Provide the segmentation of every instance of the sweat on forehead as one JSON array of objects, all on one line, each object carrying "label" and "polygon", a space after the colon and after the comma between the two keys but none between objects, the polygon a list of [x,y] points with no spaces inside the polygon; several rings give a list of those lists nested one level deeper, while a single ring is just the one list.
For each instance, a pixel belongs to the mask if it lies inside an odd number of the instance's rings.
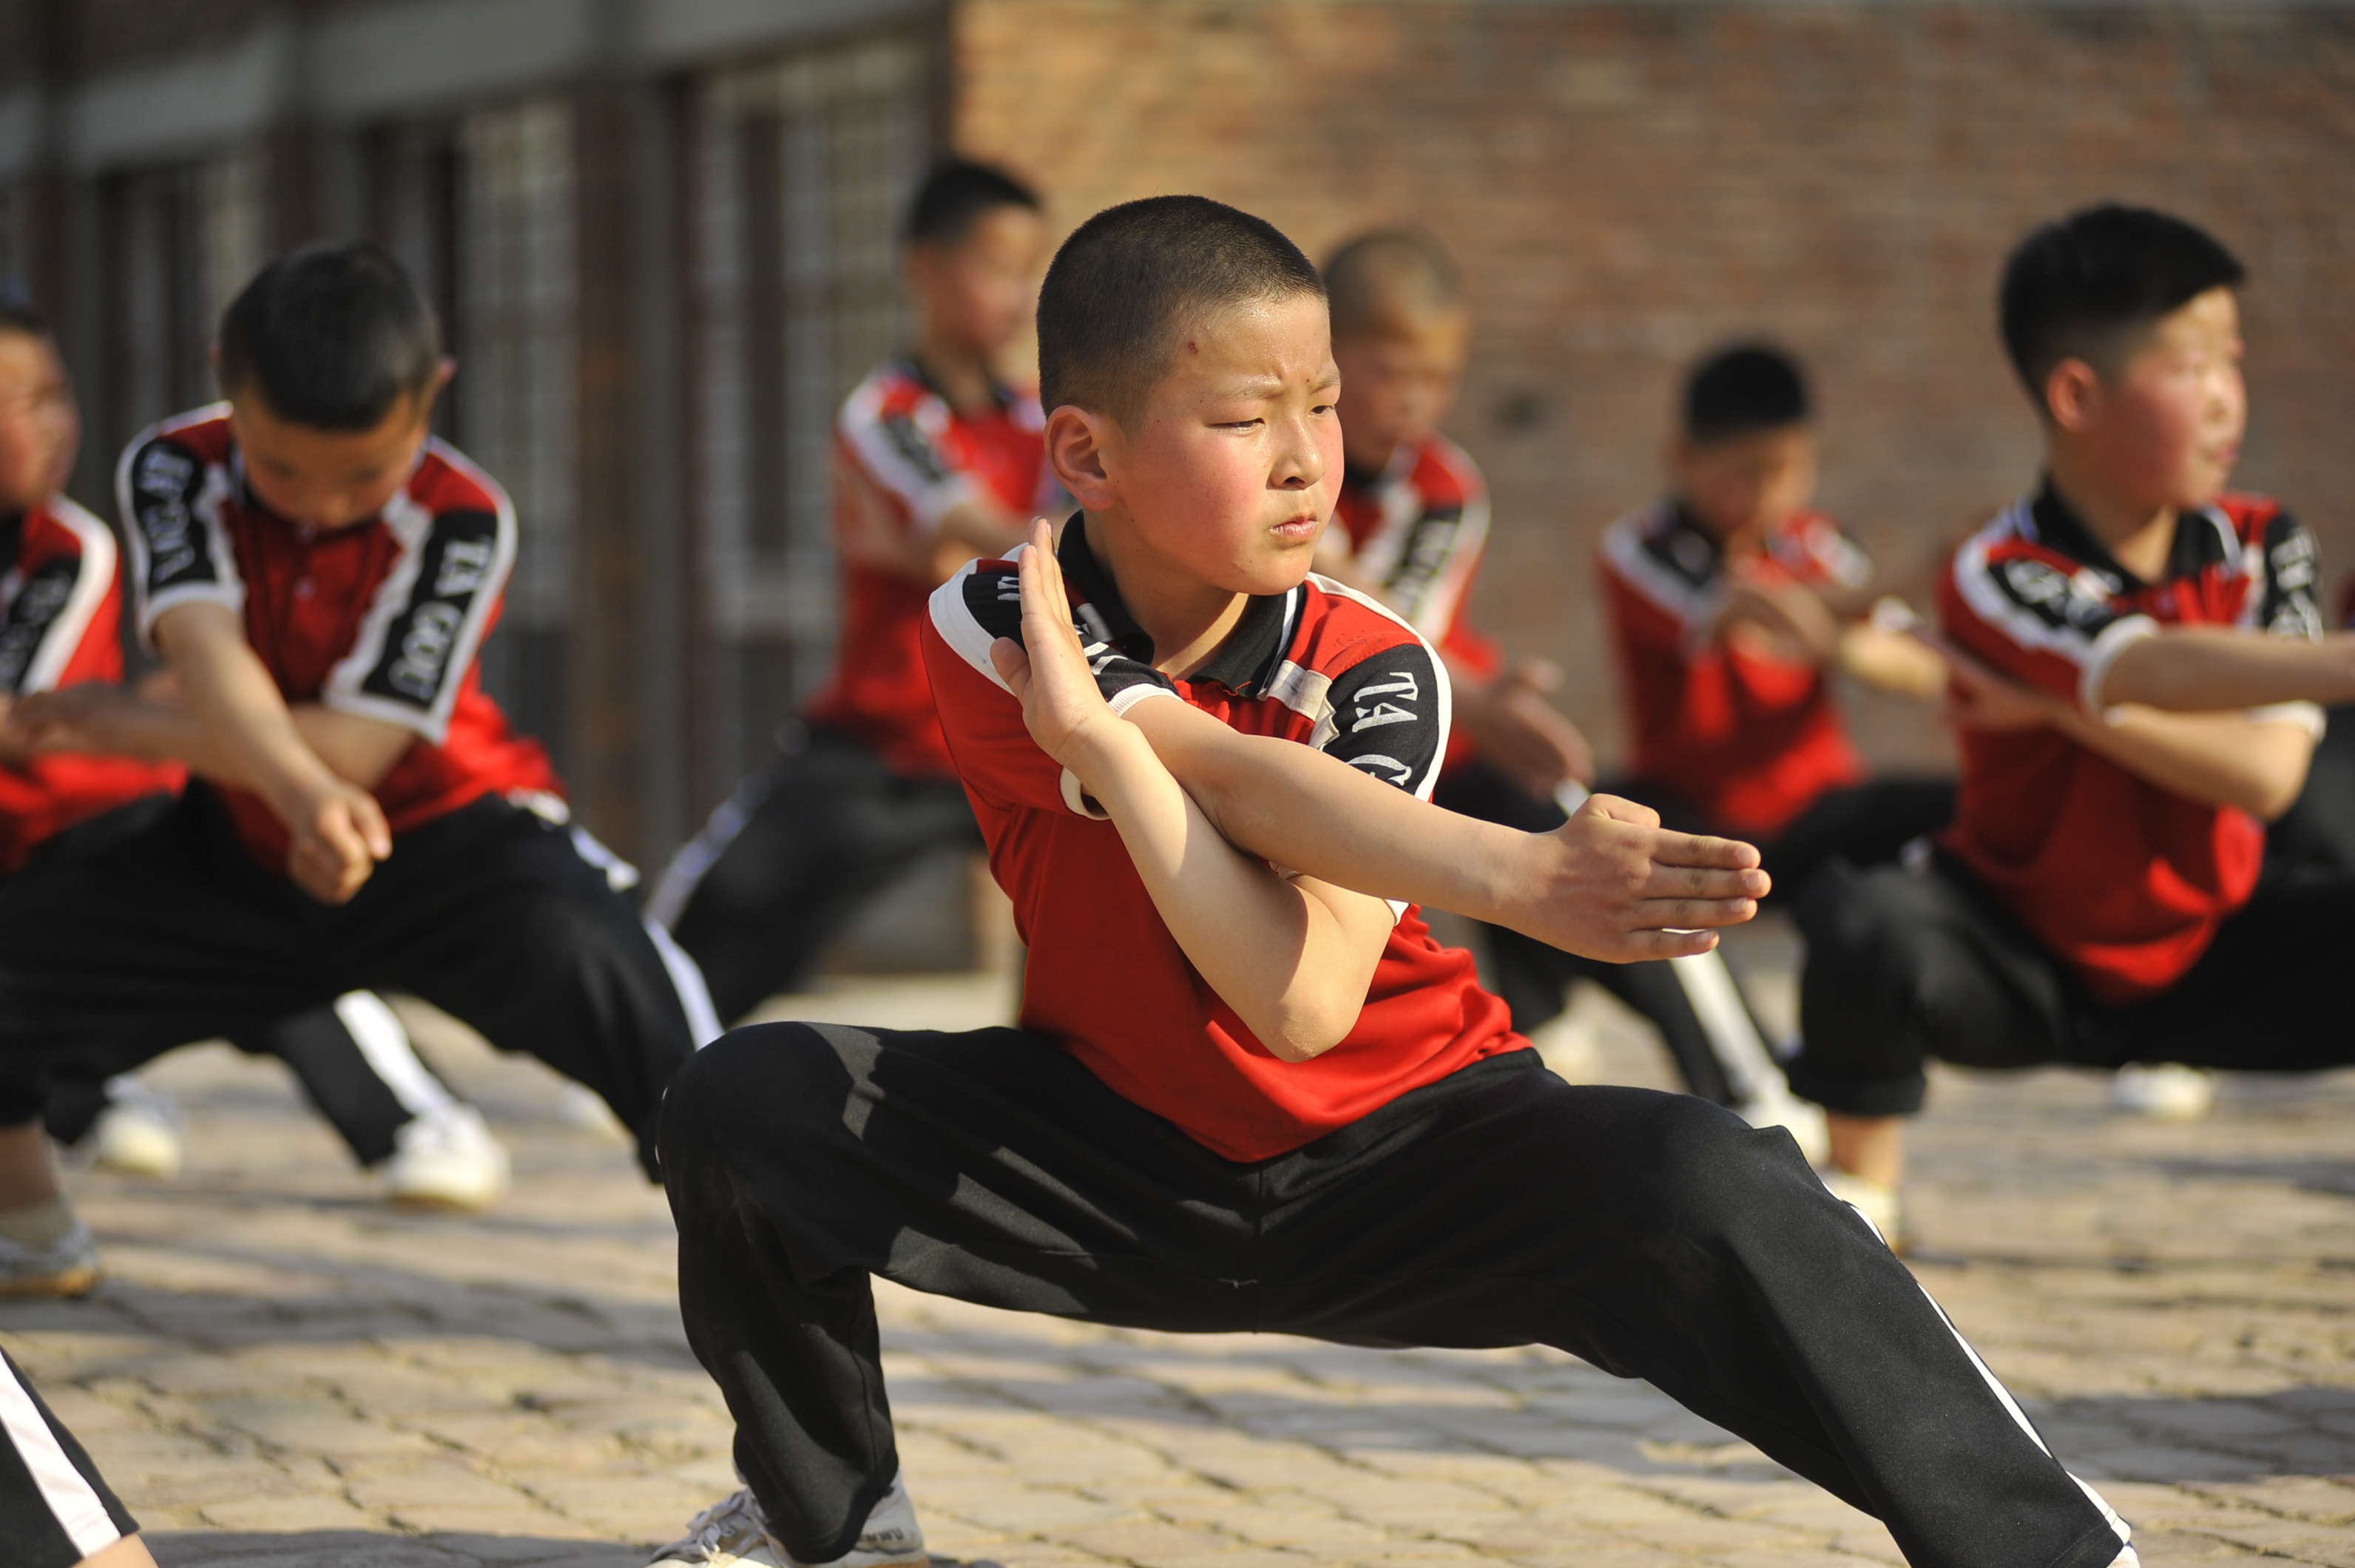
[{"label": "sweat on forehead", "polygon": [[1037,316],[1041,399],[1047,410],[1071,404],[1126,421],[1140,410],[1149,390],[1172,367],[1179,335],[1233,306],[1300,295],[1325,296],[1319,275],[1299,249],[1266,221],[1200,196],[1149,197],[1108,208],[1083,223],[1059,250],[1042,286]]}]

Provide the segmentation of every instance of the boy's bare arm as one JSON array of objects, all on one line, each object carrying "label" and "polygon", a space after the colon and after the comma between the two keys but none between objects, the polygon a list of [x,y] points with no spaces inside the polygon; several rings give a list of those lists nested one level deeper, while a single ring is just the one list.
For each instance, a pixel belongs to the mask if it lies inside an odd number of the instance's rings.
[{"label": "boy's bare arm", "polygon": [[[2090,718],[2068,699],[2015,680],[1958,649],[1939,645],[1955,675],[1949,714],[1959,727],[1988,729],[2050,727],[2152,784],[2204,805],[2237,806],[2269,821],[2293,805],[2303,786],[2314,743],[2313,734],[2301,723],[2273,720],[2243,711],[2170,712],[2138,705],[2114,706],[2105,719]],[[2244,644],[2274,641],[2233,633]],[[2312,650],[2314,644],[2285,644]]]},{"label": "boy's bare arm", "polygon": [[1025,646],[1002,639],[990,652],[999,672],[1022,701],[1026,724],[1042,750],[1068,769],[1112,819],[1158,912],[1189,961],[1271,1052],[1287,1061],[1305,1061],[1337,1044],[1354,1027],[1394,922],[1382,901],[1301,879],[1284,879],[1222,838],[1163,765],[1139,731],[1110,710],[1076,641],[1056,561],[1042,539],[1020,560]]},{"label": "boy's bare arm", "polygon": [[347,901],[392,847],[382,810],[366,789],[338,775],[309,743],[265,667],[246,642],[240,616],[223,606],[199,603],[176,606],[161,615],[155,629],[155,641],[173,668],[188,711],[202,728],[204,757],[190,762],[218,765],[223,775],[255,790],[285,824],[293,839],[287,873],[307,891],[331,904]]},{"label": "boy's bare arm", "polygon": [[2134,704],[2177,712],[2211,712],[2257,708],[2296,699],[2336,705],[2355,700],[2355,635],[2339,634],[2318,640],[2264,635],[2226,627],[2178,626],[2133,642],[2118,654],[2105,675],[2100,699],[2105,705]]},{"label": "boy's bare arm", "polygon": [[1426,904],[1507,926],[1580,955],[1618,963],[1704,952],[1716,945],[1712,928],[1748,921],[1769,885],[1753,848],[1735,841],[1665,832],[1648,809],[1612,796],[1593,796],[1554,833],[1532,834],[1482,822],[1431,805],[1319,752],[1289,741],[1241,735],[1183,702],[1138,703],[1127,715],[1216,828],[1237,847],[1359,893]]}]

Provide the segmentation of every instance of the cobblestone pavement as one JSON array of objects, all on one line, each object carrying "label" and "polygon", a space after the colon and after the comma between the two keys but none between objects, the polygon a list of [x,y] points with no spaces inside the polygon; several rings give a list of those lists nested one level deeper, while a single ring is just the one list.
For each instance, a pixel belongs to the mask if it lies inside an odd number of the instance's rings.
[{"label": "cobblestone pavement", "polygon": [[[516,1153],[516,1192],[492,1214],[467,1218],[393,1211],[294,1101],[281,1070],[213,1046],[178,1054],[156,1072],[190,1112],[190,1171],[171,1185],[80,1173],[73,1193],[106,1244],[112,1277],[90,1302],[0,1307],[0,1333],[144,1520],[164,1563],[467,1568],[479,1564],[629,1564],[733,1484],[719,1401],[685,1350],[673,1303],[668,1215],[613,1132],[585,1126],[537,1065],[440,1041],[436,1056],[483,1104]],[[1884,1531],[1656,1394],[1555,1353],[1382,1353],[1273,1337],[1195,1339],[1101,1330],[886,1291],[880,1302],[907,1469],[936,1552],[1028,1568],[1125,1563],[1167,1568],[1304,1568],[1314,1563],[1790,1564],[1898,1559]],[[2114,1118],[2091,1077],[2056,1072],[2002,1081],[1945,1077],[1917,1141],[1920,1275],[2032,1409],[2058,1449],[2137,1523],[2146,1563],[2272,1558],[2355,1565],[2355,1076],[2228,1083],[2215,1115],[2193,1126]],[[837,1017],[921,1024],[984,1021],[999,998],[969,980],[866,985],[812,1004]],[[1657,1083],[1658,1051],[1598,998],[1581,999],[1561,1060],[1585,1075]]]}]

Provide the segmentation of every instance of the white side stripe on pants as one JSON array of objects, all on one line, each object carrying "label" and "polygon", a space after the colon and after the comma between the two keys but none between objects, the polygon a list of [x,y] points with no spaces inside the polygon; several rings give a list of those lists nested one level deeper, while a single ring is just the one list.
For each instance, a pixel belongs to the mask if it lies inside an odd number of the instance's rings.
[{"label": "white side stripe on pants", "polygon": [[[676,919],[676,910],[666,919],[658,913],[664,897],[659,889],[644,922],[684,1011],[697,1051],[724,1032],[698,965],[670,936],[666,926]],[[586,863],[601,871],[614,892],[625,892],[638,885],[641,873],[572,819],[569,805],[559,797],[540,792],[519,792],[507,798],[550,823],[567,827],[574,850]]]},{"label": "white side stripe on pants", "polygon": [[[2051,1450],[2011,1395],[1925,1287],[1923,1296],[2001,1405],[2036,1445],[2050,1456]],[[2088,1482],[2063,1470],[2095,1506],[2118,1536],[2122,1548],[2109,1568],[2139,1568],[2138,1554],[2131,1543],[2131,1528]],[[1879,1228],[1853,1203],[1848,1205],[1876,1236],[1881,1236]]]},{"label": "white side stripe on pants", "polygon": [[333,1008],[353,1038],[368,1065],[386,1085],[401,1107],[414,1116],[446,1112],[455,1105],[455,1100],[416,1055],[408,1032],[393,1011],[374,993],[363,990],[347,993],[336,998]]},{"label": "white side stripe on pants", "polygon": [[58,1442],[19,1376],[0,1376],[0,1428],[25,1464],[48,1509],[77,1549],[88,1557],[123,1539],[97,1494]]}]

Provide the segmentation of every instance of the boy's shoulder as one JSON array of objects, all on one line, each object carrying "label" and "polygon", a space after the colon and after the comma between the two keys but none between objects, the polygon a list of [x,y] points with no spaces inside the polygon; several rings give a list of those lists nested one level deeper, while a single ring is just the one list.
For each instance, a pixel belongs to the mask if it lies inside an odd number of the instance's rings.
[{"label": "boy's shoulder", "polygon": [[505,529],[514,529],[513,502],[496,480],[452,445],[434,436],[428,440],[416,471],[403,491],[411,503],[434,517],[471,513],[488,514]]},{"label": "boy's shoulder", "polygon": [[2225,493],[2219,496],[2208,509],[2222,517],[2243,542],[2261,544],[2298,526],[2283,502],[2267,496],[2242,493]]},{"label": "boy's shoulder", "polygon": [[132,438],[123,450],[120,463],[123,477],[142,485],[158,469],[177,473],[227,464],[234,453],[235,441],[226,401],[197,408],[156,422]]},{"label": "boy's shoulder", "polygon": [[47,560],[69,555],[85,558],[111,573],[115,555],[114,536],[101,520],[62,493],[28,510],[19,545],[18,566],[28,573]]},{"label": "boy's shoulder", "polygon": [[876,419],[893,414],[908,415],[929,404],[946,415],[947,403],[929,386],[912,363],[897,357],[875,367],[853,389],[844,402],[845,418]]},{"label": "boy's shoulder", "polygon": [[1415,444],[1410,477],[1427,507],[1465,506],[1486,497],[1486,480],[1476,462],[1464,449],[1444,434],[1433,432]]}]

